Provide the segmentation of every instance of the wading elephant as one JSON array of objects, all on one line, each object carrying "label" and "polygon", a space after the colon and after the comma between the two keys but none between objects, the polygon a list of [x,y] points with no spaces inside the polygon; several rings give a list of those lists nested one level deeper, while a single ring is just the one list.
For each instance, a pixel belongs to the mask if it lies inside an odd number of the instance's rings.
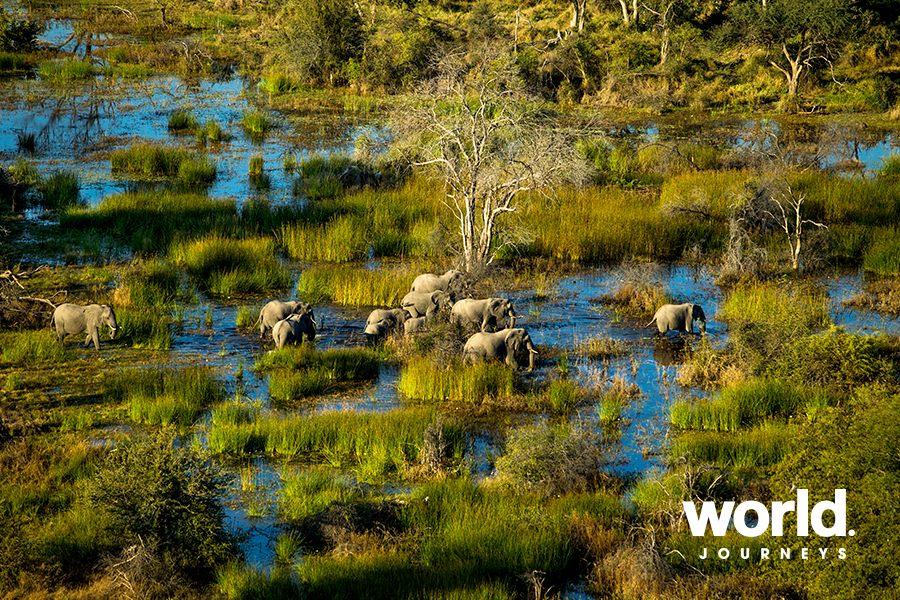
[{"label": "wading elephant", "polygon": [[456,270],[449,270],[441,276],[429,273],[420,275],[414,280],[410,291],[415,292],[424,292],[445,291],[455,295],[459,295],[465,290],[466,282],[464,273]]},{"label": "wading elephant", "polygon": [[405,335],[412,335],[424,330],[427,323],[427,317],[416,317],[408,319],[404,323],[404,331]]},{"label": "wading elephant", "polygon": [[304,314],[309,315],[310,319],[315,323],[315,319],[312,308],[308,303],[297,301],[282,302],[277,300],[274,300],[267,303],[261,310],[259,318],[257,322],[260,324],[260,337],[264,336],[267,330],[273,329],[276,324],[294,314],[302,315]]},{"label": "wading elephant", "polygon": [[453,306],[452,295],[448,292],[440,290],[432,292],[409,292],[403,299],[400,306],[407,311],[411,317],[419,317],[423,316],[430,317],[439,310],[447,310]]},{"label": "wading elephant", "polygon": [[367,339],[370,343],[376,341],[391,331],[400,327],[406,322],[409,317],[409,313],[403,309],[376,309],[371,312],[367,319],[364,333]]},{"label": "wading elephant", "polygon": [[98,351],[100,349],[98,329],[104,324],[110,326],[110,338],[114,339],[118,327],[114,311],[111,306],[94,304],[83,306],[65,303],[60,305],[55,309],[51,321],[51,326],[55,326],[60,344],[64,344],[64,339],[67,334],[78,334],[88,332],[84,347],[89,347],[91,340]]},{"label": "wading elephant", "polygon": [[691,303],[676,305],[667,304],[660,307],[647,327],[651,326],[655,323],[658,329],[659,334],[665,335],[669,331],[675,331],[693,333],[694,320],[698,321],[700,333],[704,333],[706,329],[706,319],[704,311],[700,305]]},{"label": "wading elephant", "polygon": [[490,298],[482,300],[468,299],[463,299],[453,305],[451,312],[451,322],[459,323],[465,328],[469,329],[473,328],[485,332],[499,327],[500,322],[507,318],[509,319],[509,328],[513,328],[517,316],[509,300],[501,298]]},{"label": "wading elephant", "polygon": [[305,335],[308,342],[312,342],[316,334],[316,327],[312,317],[308,314],[292,314],[285,319],[276,323],[272,330],[272,336],[277,348],[280,349],[289,344],[293,344],[302,345],[303,337]]},{"label": "wading elephant", "polygon": [[521,367],[515,355],[527,349],[529,357],[529,371],[533,370],[535,357],[538,353],[530,337],[523,328],[511,328],[492,333],[480,332],[470,337],[464,348],[464,358],[466,362],[473,363],[488,359],[505,357],[506,364],[517,370]]}]

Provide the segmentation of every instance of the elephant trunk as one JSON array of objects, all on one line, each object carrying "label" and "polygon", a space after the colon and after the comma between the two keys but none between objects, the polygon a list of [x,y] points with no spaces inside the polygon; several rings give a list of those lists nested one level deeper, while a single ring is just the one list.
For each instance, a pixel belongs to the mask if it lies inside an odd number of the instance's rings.
[{"label": "elephant trunk", "polygon": [[700,320],[699,323],[699,330],[702,335],[706,332],[706,321],[704,320]]},{"label": "elephant trunk", "polygon": [[509,315],[509,328],[511,329],[515,327],[515,320],[517,315],[513,314],[515,313],[510,312]]}]

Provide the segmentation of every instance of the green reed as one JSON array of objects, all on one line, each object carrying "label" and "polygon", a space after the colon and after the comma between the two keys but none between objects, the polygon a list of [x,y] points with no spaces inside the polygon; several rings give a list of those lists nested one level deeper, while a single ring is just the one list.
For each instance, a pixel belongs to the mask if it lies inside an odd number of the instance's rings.
[{"label": "green reed", "polygon": [[[66,349],[58,343],[55,329],[51,330],[11,332],[0,333],[0,358],[4,364],[19,365],[33,365],[44,362],[66,362],[75,358],[74,352]],[[84,337],[79,335],[66,337],[68,341],[75,337],[83,344]]]},{"label": "green reed", "polygon": [[280,370],[294,372],[305,369],[325,369],[332,381],[362,381],[377,378],[380,361],[376,353],[371,350],[362,348],[346,349],[332,349],[319,351],[307,346],[287,347],[259,356],[253,368],[258,371]]},{"label": "green reed", "polygon": [[286,288],[290,284],[291,273],[281,265],[275,255],[275,243],[271,238],[236,239],[217,235],[210,235],[198,240],[177,241],[170,246],[169,255],[171,259],[183,265],[188,273],[202,288],[215,295],[262,293]]},{"label": "green reed", "polygon": [[292,259],[310,261],[347,262],[356,261],[366,258],[369,247],[367,228],[364,219],[357,217],[340,217],[325,225],[303,224],[282,224],[280,240],[288,256]]},{"label": "green reed", "polygon": [[412,358],[403,368],[398,386],[399,390],[407,399],[430,403],[451,402],[473,404],[507,402],[524,402],[524,397],[517,391],[518,375],[504,364],[493,362],[466,365],[458,362],[447,366],[435,366],[430,360],[422,358]]},{"label": "green reed", "polygon": [[61,61],[45,61],[40,63],[38,67],[39,76],[43,79],[55,83],[63,83],[74,80],[86,79],[95,76],[95,69],[89,61],[83,61],[75,59],[66,59]]},{"label": "green reed", "polygon": [[791,437],[790,425],[773,421],[767,421],[757,427],[731,433],[719,433],[707,431],[683,432],[676,437],[669,451],[670,456],[675,457],[687,456],[693,463],[710,463],[726,467],[751,468],[778,464],[788,453]]},{"label": "green reed", "polygon": [[138,307],[134,308],[121,308],[116,311],[116,318],[119,329],[116,339],[125,339],[132,347],[153,350],[169,350],[173,339],[168,312],[161,312],[153,308]]},{"label": "green reed", "polygon": [[303,470],[295,469],[286,470],[282,475],[282,484],[279,502],[279,513],[286,519],[297,521],[313,516],[324,510],[333,502],[348,504],[363,498],[363,493],[359,488],[350,484],[345,478],[337,476],[329,470],[312,468]]},{"label": "green reed", "polygon": [[357,306],[399,306],[402,299],[408,292],[417,274],[409,268],[400,267],[372,270],[363,268],[315,266],[303,272],[297,287],[298,294],[313,303],[328,301],[343,305]]},{"label": "green reed", "polygon": [[173,177],[178,175],[181,163],[190,158],[190,154],[185,150],[146,143],[137,143],[127,148],[114,150],[110,157],[112,173],[122,172],[150,176],[168,176]]}]

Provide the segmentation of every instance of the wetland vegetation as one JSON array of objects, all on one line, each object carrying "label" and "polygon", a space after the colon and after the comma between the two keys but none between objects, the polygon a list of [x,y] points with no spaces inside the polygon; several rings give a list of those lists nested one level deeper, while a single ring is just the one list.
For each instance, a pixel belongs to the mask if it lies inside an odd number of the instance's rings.
[{"label": "wetland vegetation", "polygon": [[[900,435],[900,158],[894,152],[900,95],[900,14],[890,2],[651,2],[622,9],[582,3],[423,2],[401,3],[295,0],[277,6],[254,2],[56,3],[26,0],[0,10],[0,449],[0,594],[11,597],[134,598],[892,598],[900,587],[900,468],[896,441]],[[362,333],[369,310],[398,307],[418,274],[467,267],[467,296],[509,298],[540,352],[534,371],[518,372],[500,361],[471,365],[461,359],[468,332],[439,313],[415,336],[394,332],[371,344]],[[796,515],[787,515],[783,536],[691,536],[681,502],[791,502],[801,487],[819,502],[846,488],[850,537],[799,536]],[[72,337],[62,345],[48,328],[53,305],[107,303],[116,309],[118,332],[94,351]],[[257,332],[259,308],[274,297],[312,303],[318,331],[314,342],[278,350]],[[660,304],[702,302],[711,325],[703,336],[653,337],[646,325]],[[448,88],[460,72],[483,93],[443,96],[428,85],[439,72]],[[484,142],[485,155],[463,156],[471,147],[460,130]],[[565,172],[563,178],[532,177],[538,164]],[[702,558],[727,548],[731,559]],[[503,135],[479,138],[479,125]]]}]

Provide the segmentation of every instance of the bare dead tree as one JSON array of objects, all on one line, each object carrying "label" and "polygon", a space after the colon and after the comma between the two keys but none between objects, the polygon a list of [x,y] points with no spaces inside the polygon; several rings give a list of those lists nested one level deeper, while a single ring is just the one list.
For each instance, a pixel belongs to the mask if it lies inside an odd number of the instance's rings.
[{"label": "bare dead tree", "polygon": [[445,181],[446,196],[441,200],[457,220],[461,252],[466,270],[471,271],[492,263],[500,249],[515,241],[498,235],[498,225],[507,214],[516,211],[523,192],[536,191],[548,193],[559,183],[586,180],[587,169],[576,153],[572,135],[563,130],[543,111],[543,107],[522,83],[513,56],[497,46],[486,44],[474,53],[446,53],[435,62],[437,77],[423,84],[408,102],[394,115],[392,127],[396,135],[395,147],[413,167],[428,169]]},{"label": "bare dead tree", "polygon": [[765,211],[785,234],[789,245],[792,269],[796,272],[801,269],[801,254],[804,237],[804,226],[811,225],[820,229],[827,229],[826,225],[812,220],[803,218],[802,205],[805,198],[803,194],[796,194],[789,183],[785,183],[785,189],[770,198],[773,208]]}]

